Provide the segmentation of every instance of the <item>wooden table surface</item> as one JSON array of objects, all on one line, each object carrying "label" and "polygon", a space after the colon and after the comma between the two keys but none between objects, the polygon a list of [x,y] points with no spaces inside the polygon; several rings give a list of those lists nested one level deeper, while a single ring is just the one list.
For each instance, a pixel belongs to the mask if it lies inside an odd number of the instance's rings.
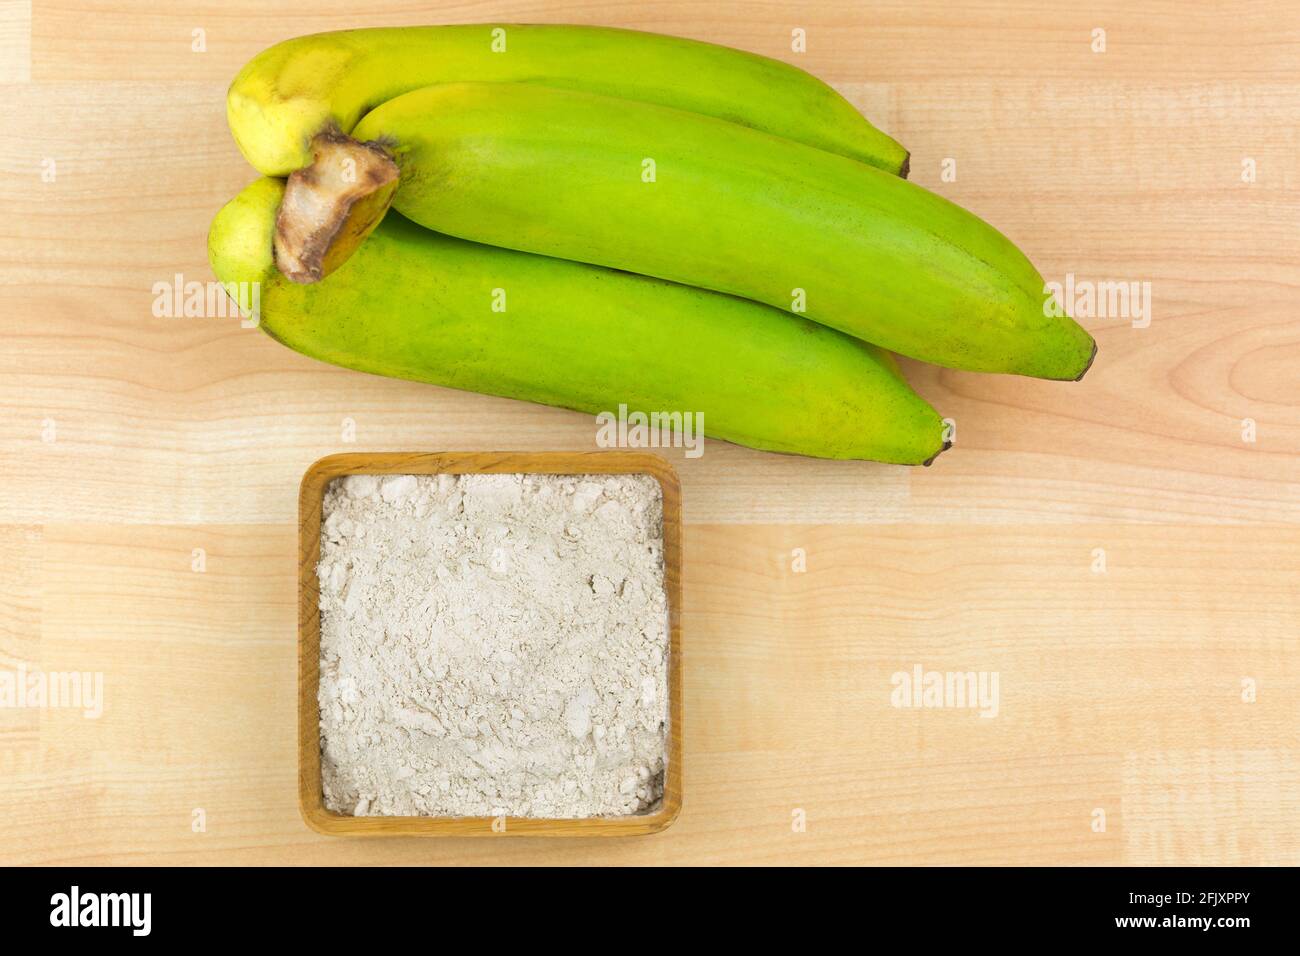
[{"label": "wooden table surface", "polygon": [[[0,0],[0,205],[0,669],[103,672],[104,714],[96,720],[67,709],[0,709],[0,863],[859,863],[1300,864],[1300,166],[1300,8],[1291,0],[1185,3],[904,0],[732,3],[469,0],[447,5],[89,0]],[[596,428],[589,416],[356,374],[315,363],[230,320],[154,318],[154,282],[211,279],[203,243],[212,214],[252,176],[225,129],[223,91],[241,63],[289,35],[362,25],[493,20],[603,23],[687,35],[787,59],[828,80],[913,151],[912,178],[984,215],[1026,249],[1047,278],[1151,283],[1151,318],[1085,317],[1102,350],[1085,383],[1067,385],[905,366],[920,392],[956,424],[956,447],[928,469],[799,460],[711,442],[699,460],[672,453],[685,498],[686,785],[683,816],[663,835],[618,841],[328,839],[308,831],[295,808],[295,500],[307,464],[336,450],[594,449]],[[998,674],[998,714],[891,706],[892,674],[925,670]],[[807,52],[791,52],[793,29],[806,30]]]}]

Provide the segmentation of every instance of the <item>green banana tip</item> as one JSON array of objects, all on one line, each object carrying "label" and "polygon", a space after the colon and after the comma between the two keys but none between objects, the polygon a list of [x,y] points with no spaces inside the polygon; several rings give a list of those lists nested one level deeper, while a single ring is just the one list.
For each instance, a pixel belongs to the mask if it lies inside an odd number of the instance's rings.
[{"label": "green banana tip", "polygon": [[1086,363],[1074,381],[1081,381],[1092,366],[1098,353],[1098,345],[1094,338],[1092,347],[1092,351]]},{"label": "green banana tip", "polygon": [[928,467],[944,452],[952,447],[952,441],[944,441],[942,447],[933,455],[921,463],[923,467]]}]

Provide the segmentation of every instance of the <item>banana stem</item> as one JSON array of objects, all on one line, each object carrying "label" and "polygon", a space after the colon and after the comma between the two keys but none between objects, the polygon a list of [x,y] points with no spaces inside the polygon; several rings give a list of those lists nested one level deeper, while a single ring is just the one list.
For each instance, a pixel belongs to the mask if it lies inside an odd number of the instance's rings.
[{"label": "banana stem", "polygon": [[290,174],[275,223],[274,244],[275,262],[280,272],[295,283],[308,284],[320,281],[345,262],[383,218],[393,199],[400,171],[386,151],[377,143],[362,143],[332,129],[316,136],[312,141],[313,163]]}]

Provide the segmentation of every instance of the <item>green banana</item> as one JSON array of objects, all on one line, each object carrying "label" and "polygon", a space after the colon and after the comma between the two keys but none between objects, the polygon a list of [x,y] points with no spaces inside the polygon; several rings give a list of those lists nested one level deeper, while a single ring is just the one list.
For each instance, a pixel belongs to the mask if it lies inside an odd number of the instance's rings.
[{"label": "green banana", "polygon": [[951,368],[1078,380],[1096,353],[1092,337],[1071,319],[1055,313],[1041,275],[1011,242],[973,214],[913,184],[843,157],[702,115],[588,93],[519,84],[466,83],[429,87],[394,98],[365,115],[352,136],[386,147],[401,169],[393,208],[430,229],[470,240],[636,272],[733,294],[792,311],[893,351]]},{"label": "green banana", "polygon": [[599,413],[624,404],[633,411],[703,413],[705,434],[756,448],[830,458],[925,464],[946,446],[941,418],[903,381],[890,355],[839,333],[756,303],[646,277],[480,245],[432,233],[391,212],[345,265],[319,284],[298,285],[283,277],[273,262],[272,238],[284,184],[261,178],[221,209],[209,233],[209,256],[215,273],[231,292],[237,283],[256,283],[260,325],[271,337],[304,354],[353,369]]},{"label": "green banana", "polygon": [[769,132],[905,175],[908,154],[899,144],[870,124],[834,89],[801,70],[775,60],[703,42],[626,30],[583,26],[482,24],[449,26],[368,29],[312,35],[285,41],[259,54],[243,68],[228,91],[227,112],[233,136],[249,162],[264,175],[284,176],[311,163],[311,139],[330,128],[349,133],[365,112],[398,95],[427,86],[457,81],[526,82],[593,92],[693,111]]}]

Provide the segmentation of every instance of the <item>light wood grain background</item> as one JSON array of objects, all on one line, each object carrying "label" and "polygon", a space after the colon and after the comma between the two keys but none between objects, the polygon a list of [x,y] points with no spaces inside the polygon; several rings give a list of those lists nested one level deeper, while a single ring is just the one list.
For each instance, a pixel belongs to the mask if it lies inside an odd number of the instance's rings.
[{"label": "light wood grain background", "polygon": [[[112,0],[0,0],[0,409],[0,666],[104,672],[106,707],[98,721],[61,710],[0,710],[0,863],[970,863],[1201,864],[1300,863],[1300,239],[1300,7],[1290,0],[1184,3],[903,0],[731,3],[468,0],[446,5]],[[1155,313],[1147,329],[1118,318],[1085,320],[1102,346],[1096,366],[1079,386],[907,367],[918,389],[957,424],[957,446],[927,470],[795,460],[711,442],[700,460],[676,457],[685,499],[686,783],[682,818],[659,836],[614,842],[335,840],[310,833],[295,809],[295,501],[299,476],[321,454],[354,450],[593,449],[595,428],[586,416],[355,374],[314,363],[226,320],[153,318],[151,286],[176,274],[207,281],[204,235],[214,211],[253,176],[225,131],[223,90],[243,60],[274,41],[301,33],[363,25],[491,20],[604,23],[693,36],[791,60],[830,81],[913,151],[913,178],[984,215],[1027,250],[1047,277],[1152,282]],[[913,667],[1000,673],[1000,716],[890,707],[890,674]],[[807,53],[790,52],[791,29],[807,30]],[[940,182],[943,159],[957,160],[957,181]],[[806,550],[807,573],[791,573],[794,548]],[[206,550],[206,572],[190,571],[194,548]],[[1106,30],[1106,52],[1093,52],[1093,29]]]}]

